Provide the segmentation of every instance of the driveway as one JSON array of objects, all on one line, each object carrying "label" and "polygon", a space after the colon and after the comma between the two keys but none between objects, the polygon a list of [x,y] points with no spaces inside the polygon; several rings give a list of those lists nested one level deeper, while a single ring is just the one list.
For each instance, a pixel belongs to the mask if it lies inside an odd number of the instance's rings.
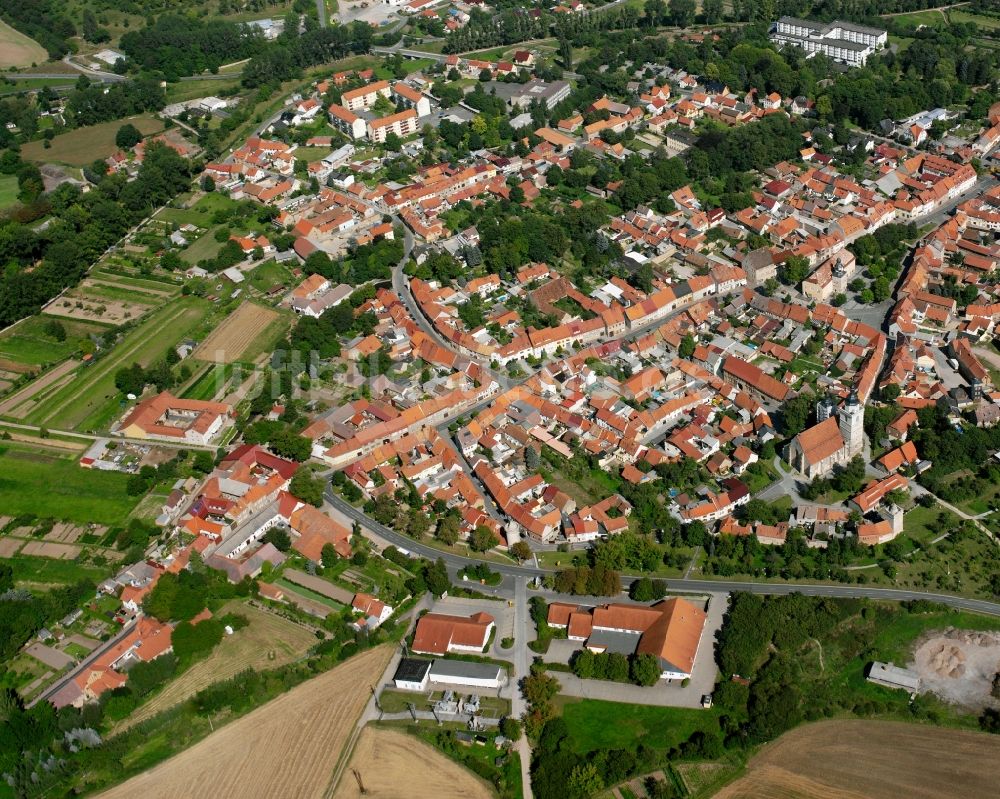
[{"label": "driveway", "polygon": [[[500,647],[500,640],[507,637],[516,637],[514,629],[515,615],[514,608],[506,601],[495,601],[461,598],[463,597],[446,597],[436,601],[431,610],[435,613],[462,616],[469,616],[484,611],[495,618],[496,630],[489,656],[497,659],[512,660],[514,649],[505,650]],[[483,587],[471,582],[466,584],[474,590],[479,590]]]},{"label": "driveway", "polygon": [[[562,686],[560,694],[584,698],[658,706],[700,708],[702,695],[712,693],[718,672],[714,657],[716,635],[721,628],[724,615],[728,605],[728,594],[714,593],[709,596],[708,615],[696,656],[691,679],[686,687],[679,681],[660,680],[656,685],[649,687],[599,680],[582,680],[571,674],[560,672],[552,672]],[[567,644],[574,644],[574,650],[580,647],[579,642],[556,640],[550,644],[550,654],[557,643],[556,655],[563,658]]]}]

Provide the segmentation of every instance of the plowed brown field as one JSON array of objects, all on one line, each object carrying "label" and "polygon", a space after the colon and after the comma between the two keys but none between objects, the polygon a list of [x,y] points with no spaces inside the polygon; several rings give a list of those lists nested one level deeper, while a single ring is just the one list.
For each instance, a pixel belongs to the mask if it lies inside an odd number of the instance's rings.
[{"label": "plowed brown field", "polygon": [[717,793],[715,799],[899,799],[963,799],[995,795],[1000,772],[1000,737],[976,732],[894,722],[846,720],[821,722],[797,728],[761,750],[750,762],[746,774]]},{"label": "plowed brown field", "polygon": [[361,733],[347,769],[343,773],[333,799],[359,799],[362,795],[353,770],[357,770],[366,791],[364,796],[376,799],[489,799],[496,794],[482,780],[429,745],[403,732],[367,727]]}]

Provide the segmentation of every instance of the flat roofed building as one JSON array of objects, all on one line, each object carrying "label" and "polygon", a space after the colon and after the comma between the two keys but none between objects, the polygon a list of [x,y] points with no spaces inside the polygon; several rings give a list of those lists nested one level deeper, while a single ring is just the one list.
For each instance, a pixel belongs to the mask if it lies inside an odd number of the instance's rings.
[{"label": "flat roofed building", "polygon": [[404,690],[422,691],[426,689],[429,679],[430,671],[433,661],[408,658],[402,658],[393,677],[394,687]]},{"label": "flat roofed building", "polygon": [[810,56],[820,52],[833,60],[852,66],[862,66],[871,54],[885,47],[887,43],[887,31],[838,20],[824,23],[784,16],[775,23],[770,34],[771,41],[779,46],[790,44],[805,50]]},{"label": "flat roofed building", "polygon": [[891,662],[886,663],[875,661],[869,667],[867,677],[868,681],[890,688],[905,690],[913,696],[919,691],[920,681],[919,675],[912,671],[895,665]]},{"label": "flat roofed building", "polygon": [[430,681],[437,684],[452,685],[475,688],[497,689],[506,683],[507,677],[505,670],[501,666],[490,663],[481,663],[439,659],[434,661],[430,671]]}]

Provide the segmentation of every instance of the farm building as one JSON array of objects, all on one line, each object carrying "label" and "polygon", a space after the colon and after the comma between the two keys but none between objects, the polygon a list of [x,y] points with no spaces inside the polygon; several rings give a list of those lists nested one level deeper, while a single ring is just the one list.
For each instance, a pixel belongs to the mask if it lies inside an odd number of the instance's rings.
[{"label": "farm building", "polygon": [[920,681],[919,676],[911,670],[896,666],[891,662],[874,661],[869,667],[867,677],[868,681],[888,688],[905,690],[912,696],[918,692]]},{"label": "farm building", "polygon": [[488,663],[478,663],[462,661],[438,659],[434,661],[430,671],[430,678],[433,683],[474,688],[497,689],[507,682],[507,676],[505,670],[499,665]]},{"label": "farm building", "polygon": [[690,678],[707,616],[702,609],[682,598],[673,598],[651,606],[617,603],[594,608],[577,607],[563,603],[552,603],[549,607],[548,626],[567,630],[568,639],[584,642],[585,647],[597,653],[614,652],[625,654],[650,654],[656,657],[661,669],[661,679],[683,679]]},{"label": "farm building", "polygon": [[393,677],[395,687],[402,690],[420,691],[425,690],[428,684],[432,661],[407,658],[402,658]]},{"label": "farm building", "polygon": [[495,620],[491,615],[481,612],[468,617],[429,613],[420,618],[416,626],[412,647],[413,653],[422,654],[443,655],[450,652],[478,653],[482,651],[495,627]]}]

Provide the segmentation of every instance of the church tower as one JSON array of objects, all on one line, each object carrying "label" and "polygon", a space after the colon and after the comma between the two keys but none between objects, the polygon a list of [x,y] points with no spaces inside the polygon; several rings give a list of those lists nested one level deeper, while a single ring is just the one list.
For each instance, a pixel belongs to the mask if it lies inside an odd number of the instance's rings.
[{"label": "church tower", "polygon": [[863,451],[864,445],[864,408],[858,398],[856,390],[852,390],[840,411],[838,415],[839,428],[846,445],[848,458],[852,458]]}]

